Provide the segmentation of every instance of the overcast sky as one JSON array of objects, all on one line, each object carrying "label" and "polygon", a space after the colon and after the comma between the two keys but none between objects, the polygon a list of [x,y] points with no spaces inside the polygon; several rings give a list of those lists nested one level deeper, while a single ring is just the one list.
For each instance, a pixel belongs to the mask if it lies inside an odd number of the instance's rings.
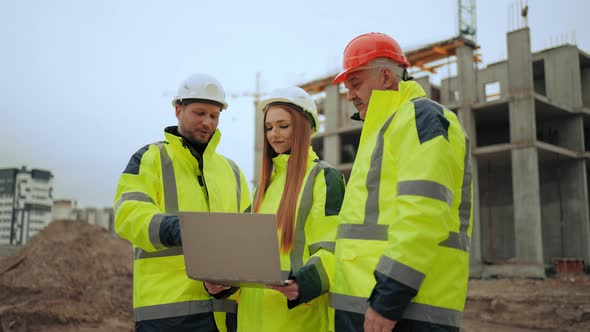
[{"label": "overcast sky", "polygon": [[[294,1],[158,1],[0,0],[0,168],[24,166],[49,170],[54,174],[54,199],[76,199],[80,206],[111,206],[119,176],[133,153],[145,144],[163,139],[163,127],[177,124],[170,101],[180,82],[192,72],[206,72],[217,77],[230,95],[243,95],[229,100],[229,109],[223,112],[220,125],[223,135],[219,151],[237,162],[250,180],[253,176],[253,99],[249,96],[255,89],[256,72],[261,72],[261,92],[307,81],[339,71],[342,52],[349,40],[361,33],[375,31],[390,34],[406,49],[455,36],[457,28],[456,0],[402,1],[393,0],[333,1],[302,0]],[[590,52],[590,24],[586,16],[590,11],[590,0],[530,0],[529,20],[533,52],[574,38],[581,49]],[[506,58],[506,33],[509,28],[509,7],[517,2],[513,0],[479,0],[477,4],[477,38],[484,63],[495,62]]]}]

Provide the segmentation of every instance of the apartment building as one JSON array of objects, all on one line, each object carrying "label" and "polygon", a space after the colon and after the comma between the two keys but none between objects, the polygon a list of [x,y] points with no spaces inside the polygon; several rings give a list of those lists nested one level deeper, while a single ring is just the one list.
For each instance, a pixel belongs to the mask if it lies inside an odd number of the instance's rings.
[{"label": "apartment building", "polygon": [[20,168],[10,168],[0,169],[0,244],[17,245],[25,245],[27,241],[50,223],[52,219],[52,202],[53,176],[50,171],[38,169],[33,169],[29,170],[24,167]]}]

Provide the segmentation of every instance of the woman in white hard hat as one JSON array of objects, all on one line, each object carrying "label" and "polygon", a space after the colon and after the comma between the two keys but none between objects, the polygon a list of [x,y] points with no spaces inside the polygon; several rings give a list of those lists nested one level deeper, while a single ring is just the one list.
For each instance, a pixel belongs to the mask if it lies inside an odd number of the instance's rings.
[{"label": "woman in white hard hat", "polygon": [[264,138],[260,181],[253,203],[253,213],[277,213],[282,270],[288,280],[285,286],[270,286],[266,288],[242,288],[239,296],[238,331],[328,331],[328,293],[333,266],[333,253],[337,227],[337,220],[345,190],[345,180],[340,172],[324,161],[319,160],[311,145],[311,136],[316,133],[319,126],[315,102],[308,93],[297,87],[276,90],[258,105],[257,111],[264,112]]}]

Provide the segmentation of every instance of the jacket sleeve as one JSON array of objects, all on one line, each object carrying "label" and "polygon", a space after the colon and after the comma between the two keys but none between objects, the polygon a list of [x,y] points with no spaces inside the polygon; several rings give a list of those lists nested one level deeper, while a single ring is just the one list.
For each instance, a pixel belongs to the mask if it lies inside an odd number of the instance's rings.
[{"label": "jacket sleeve", "polygon": [[293,276],[297,281],[299,288],[299,298],[293,301],[288,301],[288,307],[292,308],[301,303],[306,303],[327,292],[331,284],[334,268],[334,250],[339,214],[345,191],[345,183],[343,175],[334,168],[326,167],[314,180],[312,207],[307,221],[305,234],[310,256],[301,269],[294,271]]},{"label": "jacket sleeve", "polygon": [[161,250],[166,248],[160,237],[160,226],[172,224],[176,216],[164,213],[161,180],[160,152],[156,145],[146,145],[132,156],[127,166],[119,180],[115,197],[115,205],[114,209],[115,219],[115,231],[123,238],[129,241],[135,246],[149,252]]},{"label": "jacket sleeve", "polygon": [[381,315],[389,319],[398,320],[409,303],[418,292],[429,268],[436,257],[438,244],[448,237],[451,223],[451,205],[453,201],[452,189],[456,170],[460,169],[451,144],[463,144],[463,142],[448,142],[448,122],[442,112],[436,111],[427,105],[426,109],[416,110],[416,118],[400,115],[400,120],[393,129],[395,142],[391,143],[395,150],[395,165],[382,165],[385,173],[388,167],[397,167],[397,194],[391,207],[385,207],[393,209],[388,238],[389,242],[382,255],[374,272],[377,283],[370,297],[370,306]]}]

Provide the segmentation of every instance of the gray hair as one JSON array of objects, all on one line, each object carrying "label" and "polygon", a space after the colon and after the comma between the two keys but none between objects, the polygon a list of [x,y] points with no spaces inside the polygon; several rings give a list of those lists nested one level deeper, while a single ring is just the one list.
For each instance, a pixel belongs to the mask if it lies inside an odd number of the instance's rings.
[{"label": "gray hair", "polygon": [[386,68],[390,70],[399,80],[403,80],[404,76],[405,68],[401,65],[391,59],[383,57],[380,57],[370,61],[367,65],[370,68]]}]

